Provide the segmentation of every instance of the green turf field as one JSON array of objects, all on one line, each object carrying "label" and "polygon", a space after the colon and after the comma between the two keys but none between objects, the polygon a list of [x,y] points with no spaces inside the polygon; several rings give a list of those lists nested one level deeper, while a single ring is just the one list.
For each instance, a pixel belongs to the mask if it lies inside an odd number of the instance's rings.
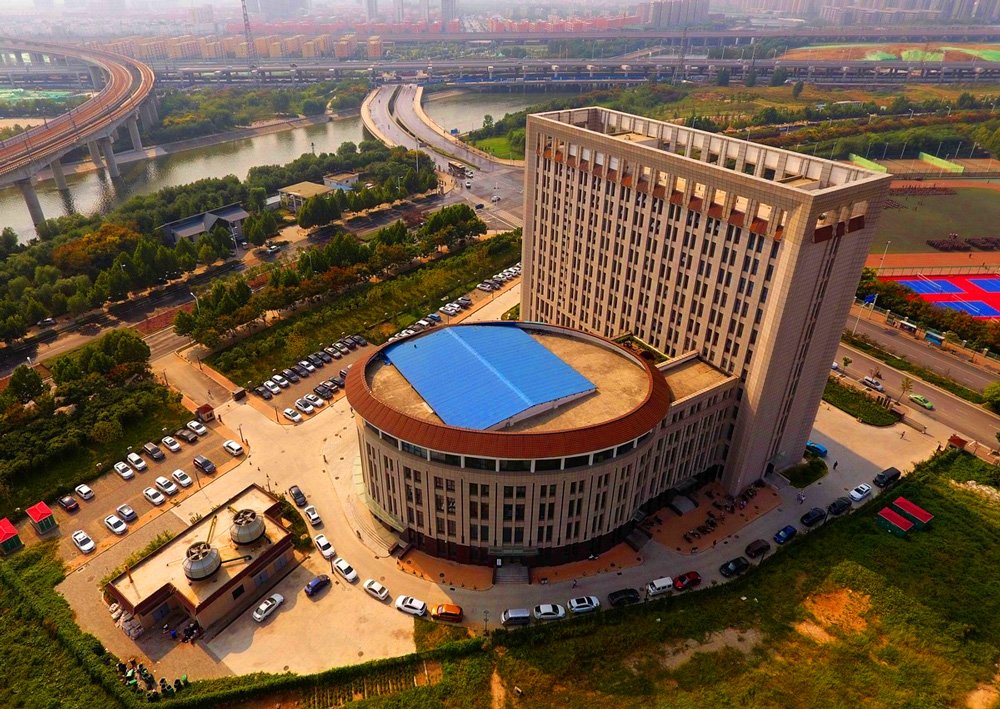
[{"label": "green turf field", "polygon": [[892,241],[888,253],[938,252],[924,243],[928,239],[945,239],[950,232],[957,232],[961,238],[988,236],[1000,237],[1000,207],[1000,193],[989,189],[960,188],[955,195],[925,196],[921,197],[903,196],[893,196],[888,199],[901,204],[905,208],[885,208],[881,213],[871,249],[871,253],[882,253],[888,241]]}]

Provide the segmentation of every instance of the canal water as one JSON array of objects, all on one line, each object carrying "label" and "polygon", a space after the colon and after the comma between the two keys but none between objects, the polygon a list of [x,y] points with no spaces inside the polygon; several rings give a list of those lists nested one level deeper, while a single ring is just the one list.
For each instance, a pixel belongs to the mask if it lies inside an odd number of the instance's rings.
[{"label": "canal water", "polygon": [[[73,211],[86,214],[109,210],[133,195],[150,193],[166,187],[179,185],[210,177],[223,177],[231,174],[243,179],[252,166],[266,164],[284,164],[313,149],[317,152],[334,152],[343,141],[362,141],[361,118],[356,117],[187,151],[154,159],[120,165],[123,179],[113,184],[102,170],[67,176],[71,202],[67,201],[51,180],[35,184],[46,217],[57,217]],[[523,93],[485,94],[468,93],[424,102],[427,113],[447,129],[456,128],[462,132],[482,126],[483,117],[488,114],[499,120],[505,113],[517,111],[561,94]],[[23,242],[34,237],[35,232],[21,194],[16,187],[0,189],[0,227],[13,227]]]}]

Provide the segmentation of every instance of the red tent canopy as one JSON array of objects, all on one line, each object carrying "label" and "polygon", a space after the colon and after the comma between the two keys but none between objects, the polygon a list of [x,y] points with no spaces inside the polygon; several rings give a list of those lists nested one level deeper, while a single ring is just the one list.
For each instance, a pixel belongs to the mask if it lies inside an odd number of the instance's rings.
[{"label": "red tent canopy", "polygon": [[52,516],[52,511],[44,501],[42,501],[26,509],[26,513],[32,521],[37,524]]},{"label": "red tent canopy", "polygon": [[0,544],[1,544],[19,535],[17,530],[11,522],[6,518],[2,518],[0,521]]},{"label": "red tent canopy", "polygon": [[899,497],[891,503],[898,509],[910,515],[915,519],[922,523],[927,524],[933,520],[934,516],[922,508],[903,497]]},{"label": "red tent canopy", "polygon": [[882,509],[878,515],[906,533],[908,531],[913,527],[913,523],[909,520],[903,517],[888,507]]}]

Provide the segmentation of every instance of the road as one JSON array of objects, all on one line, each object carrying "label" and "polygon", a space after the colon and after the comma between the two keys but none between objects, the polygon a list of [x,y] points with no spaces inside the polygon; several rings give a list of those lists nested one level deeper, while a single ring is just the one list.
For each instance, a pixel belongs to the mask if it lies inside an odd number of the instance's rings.
[{"label": "road", "polygon": [[856,324],[856,333],[870,339],[886,350],[979,392],[998,379],[997,375],[953,354],[914,337],[899,329],[885,326],[881,315],[876,315],[874,320],[866,320],[864,315],[857,321],[857,314],[860,309],[855,308],[847,323],[847,332],[853,332]]},{"label": "road", "polygon": [[878,369],[882,375],[881,379],[888,394],[895,400],[902,397],[901,380],[908,375],[914,383],[911,393],[925,395],[935,406],[934,411],[926,411],[903,398],[903,403],[927,417],[954,428],[955,433],[963,434],[992,447],[996,446],[995,434],[1000,430],[1000,417],[962,399],[893,368],[849,346],[842,344],[838,350],[838,362],[842,362],[843,356],[848,356],[853,360],[845,375],[848,379],[858,380],[867,375],[874,369]]},{"label": "road", "polygon": [[0,144],[0,179],[21,178],[57,159],[83,141],[106,135],[108,128],[132,116],[153,90],[155,79],[152,69],[142,62],[120,55],[104,51],[22,40],[16,40],[15,44],[19,49],[75,58],[85,63],[101,67],[107,75],[107,83],[95,96],[71,111]]}]

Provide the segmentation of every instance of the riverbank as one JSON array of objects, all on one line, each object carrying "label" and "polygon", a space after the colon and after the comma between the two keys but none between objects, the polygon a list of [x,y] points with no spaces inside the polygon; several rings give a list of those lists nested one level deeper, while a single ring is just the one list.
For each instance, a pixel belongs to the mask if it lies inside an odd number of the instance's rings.
[{"label": "riverbank", "polygon": [[[115,155],[119,165],[171,155],[191,150],[303,128],[336,120],[352,118],[356,113],[344,112],[339,114],[281,120],[226,132],[147,147],[140,151],[124,151]],[[65,164],[63,168],[66,175],[84,174],[100,170],[91,159],[79,162]],[[36,174],[36,181],[52,180],[51,169],[45,169]]]}]

